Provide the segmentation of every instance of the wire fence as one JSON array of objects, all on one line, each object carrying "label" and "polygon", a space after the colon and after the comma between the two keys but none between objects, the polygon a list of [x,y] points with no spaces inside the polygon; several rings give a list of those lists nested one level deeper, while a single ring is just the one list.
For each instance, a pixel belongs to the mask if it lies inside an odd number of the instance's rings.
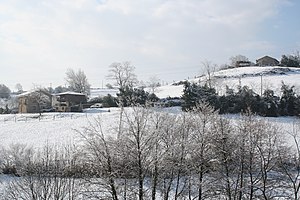
[{"label": "wire fence", "polygon": [[35,122],[60,120],[69,119],[75,119],[83,117],[88,117],[88,113],[55,113],[47,114],[41,113],[43,114],[13,114],[1,116],[0,114],[0,123],[6,123],[13,122],[17,123],[18,122]]}]

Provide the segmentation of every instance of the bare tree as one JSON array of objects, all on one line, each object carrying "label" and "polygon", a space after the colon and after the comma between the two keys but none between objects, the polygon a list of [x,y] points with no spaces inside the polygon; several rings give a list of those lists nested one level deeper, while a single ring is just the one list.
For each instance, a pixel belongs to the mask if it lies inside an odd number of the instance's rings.
[{"label": "bare tree", "polygon": [[286,180],[286,186],[282,187],[288,189],[292,188],[292,195],[287,195],[291,199],[299,199],[300,193],[300,139],[299,135],[300,125],[294,122],[293,126],[293,130],[287,133],[291,136],[294,143],[289,149],[285,146],[281,146],[281,147],[278,152],[279,164],[279,171],[282,175],[283,177],[282,179]]},{"label": "bare tree", "polygon": [[208,103],[202,102],[196,105],[193,109],[191,115],[192,137],[190,144],[190,148],[194,149],[191,155],[192,162],[191,163],[191,169],[194,173],[196,177],[197,181],[195,181],[195,185],[197,185],[198,195],[199,200],[206,198],[209,192],[210,191],[205,191],[205,185],[209,184],[205,177],[205,176],[209,171],[211,169],[210,165],[210,161],[213,157],[212,156],[212,152],[211,145],[212,141],[211,134],[212,136],[211,128],[213,123],[217,117],[217,113]]},{"label": "bare tree", "polygon": [[234,134],[232,134],[233,128],[228,120],[221,117],[218,117],[214,123],[212,127],[212,146],[214,154],[216,160],[215,166],[216,170],[214,175],[216,179],[216,191],[217,191],[224,195],[230,200],[234,199],[234,193],[233,189],[235,184],[234,177],[236,173],[236,166],[233,161],[235,160],[235,153],[237,144],[235,143],[237,142],[234,138]]},{"label": "bare tree", "polygon": [[9,182],[7,186],[7,199],[28,199],[41,200],[39,199],[47,200],[54,199],[58,200],[67,199],[76,199],[80,197],[80,179],[76,179],[76,174],[73,173],[75,163],[76,163],[75,157],[68,157],[71,155],[69,151],[71,149],[55,149],[47,145],[43,150],[34,152],[30,151],[27,153],[21,168],[18,169],[18,175],[21,177],[16,177]]},{"label": "bare tree", "polygon": [[98,190],[103,192],[99,194],[93,194],[92,197],[103,198],[108,198],[104,195],[107,193],[111,194],[108,196],[114,200],[118,200],[117,188],[116,183],[116,179],[118,178],[118,174],[116,174],[116,164],[114,160],[116,156],[115,153],[114,139],[106,137],[103,130],[101,120],[100,118],[96,118],[95,121],[81,131],[78,131],[83,139],[84,143],[83,149],[86,162],[90,164],[90,170],[93,171],[93,175],[101,178],[102,179],[95,180],[91,179],[87,179],[87,182],[93,187],[93,185],[99,186]]},{"label": "bare tree", "polygon": [[176,151],[177,149],[175,145],[177,144],[177,136],[176,132],[178,131],[178,116],[166,115],[164,118],[164,123],[160,129],[160,144],[161,148],[160,151],[162,154],[161,158],[160,156],[161,162],[160,160],[161,165],[158,165],[160,174],[159,189],[164,200],[167,200],[171,198],[171,192],[176,173],[177,165],[177,156]]},{"label": "bare tree", "polygon": [[133,108],[133,112],[129,114],[125,112],[125,122],[124,133],[127,133],[122,136],[123,140],[127,143],[127,145],[131,146],[131,150],[128,152],[135,164],[136,177],[138,182],[138,199],[141,200],[145,199],[144,186],[144,181],[146,174],[148,168],[150,163],[148,162],[150,161],[149,157],[152,147],[153,142],[153,138],[150,131],[150,124],[149,120],[150,114],[150,110],[139,107]]},{"label": "bare tree", "polygon": [[[137,77],[135,73],[134,72],[135,67],[128,61],[126,61],[122,63],[117,62],[113,63],[109,66],[109,73],[107,76],[108,79],[113,80],[115,85],[119,88],[120,91],[125,91],[126,87],[132,88],[137,82]],[[121,95],[119,95],[119,107],[121,108],[119,124],[119,136],[121,133],[122,126],[124,107],[123,103],[125,98],[125,97]]]},{"label": "bare tree", "polygon": [[212,63],[213,62],[208,61],[204,61],[203,63],[202,61],[202,66],[205,73],[207,77],[207,80],[206,81],[210,89],[211,88],[213,87],[213,77],[215,72],[217,68],[217,65]]},{"label": "bare tree", "polygon": [[137,77],[135,73],[134,74],[135,67],[128,61],[126,61],[121,63],[119,62],[112,63],[109,67],[109,73],[107,76],[108,79],[113,80],[115,85],[120,89],[124,89],[126,86],[133,87],[137,82]]},{"label": "bare tree", "polygon": [[90,93],[90,85],[86,76],[84,72],[80,69],[76,72],[72,69],[69,68],[66,73],[66,80],[68,84],[70,89],[75,92],[81,93],[89,95]]},{"label": "bare tree", "polygon": [[21,84],[19,83],[18,82],[15,86],[15,88],[19,94],[20,93],[23,92],[23,88]]},{"label": "bare tree", "polygon": [[188,180],[189,179],[182,179],[182,178],[187,170],[188,167],[187,162],[187,155],[190,155],[189,149],[190,151],[189,145],[191,141],[191,123],[188,115],[184,113],[181,116],[177,121],[178,127],[177,131],[175,133],[177,136],[177,144],[174,146],[176,154],[176,158],[175,159],[177,163],[176,175],[175,180],[175,191],[174,198],[175,200],[180,199],[181,199],[184,191],[185,191]]},{"label": "bare tree", "polygon": [[[236,182],[235,194],[238,199],[245,199],[243,198],[251,199],[262,198],[266,199],[271,198],[270,191],[275,188],[275,184],[271,182],[269,177],[269,173],[274,167],[276,163],[276,157],[277,133],[275,128],[269,124],[257,119],[250,111],[245,115],[244,115],[238,123],[237,132],[237,139],[238,143],[236,151],[237,151],[236,163],[237,175],[239,177]],[[273,188],[269,187],[273,184]],[[259,196],[258,193],[263,195]]]},{"label": "bare tree", "polygon": [[169,114],[165,113],[160,113],[158,112],[153,114],[151,117],[152,128],[151,129],[151,134],[153,138],[152,145],[153,143],[152,149],[149,156],[150,156],[151,160],[149,167],[149,169],[151,173],[152,184],[151,189],[151,194],[152,200],[156,200],[157,194],[159,190],[159,184],[161,180],[163,166],[164,164],[164,157],[166,154],[166,149],[163,143],[163,136],[162,138],[163,129],[170,126],[173,126],[172,123],[169,123],[170,118]]},{"label": "bare tree", "polygon": [[151,76],[153,77],[150,77],[148,85],[150,88],[152,93],[155,93],[157,89],[160,85],[160,80],[155,76]]}]

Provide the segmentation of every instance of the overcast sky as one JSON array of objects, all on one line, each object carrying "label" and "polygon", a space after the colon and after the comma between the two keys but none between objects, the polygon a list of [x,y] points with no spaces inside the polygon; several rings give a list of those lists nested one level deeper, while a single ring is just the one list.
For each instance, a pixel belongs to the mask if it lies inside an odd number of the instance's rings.
[{"label": "overcast sky", "polygon": [[147,81],[152,75],[168,83],[202,74],[201,63],[207,60],[219,65],[229,63],[229,57],[240,54],[244,55],[254,62],[258,58],[268,54],[280,60],[282,54],[291,54],[300,49],[300,0],[166,0],[8,0],[0,0],[0,84],[4,84],[14,90],[17,83],[22,84],[24,89],[30,89],[35,85],[47,87],[52,83],[52,87],[65,84],[65,73],[67,68],[80,69],[84,71],[93,87],[99,87],[107,82],[105,77],[108,72],[108,66],[114,62],[130,61],[136,68],[136,73],[140,80]]}]

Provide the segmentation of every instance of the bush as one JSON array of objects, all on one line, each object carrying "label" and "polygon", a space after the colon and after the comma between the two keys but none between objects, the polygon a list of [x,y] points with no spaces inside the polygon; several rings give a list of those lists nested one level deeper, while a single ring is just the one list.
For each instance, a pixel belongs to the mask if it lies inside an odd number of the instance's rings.
[{"label": "bush", "polygon": [[119,106],[117,104],[117,98],[112,96],[113,95],[108,94],[107,96],[99,97],[92,98],[88,103],[91,104],[100,103],[104,106],[102,107],[115,107]]}]

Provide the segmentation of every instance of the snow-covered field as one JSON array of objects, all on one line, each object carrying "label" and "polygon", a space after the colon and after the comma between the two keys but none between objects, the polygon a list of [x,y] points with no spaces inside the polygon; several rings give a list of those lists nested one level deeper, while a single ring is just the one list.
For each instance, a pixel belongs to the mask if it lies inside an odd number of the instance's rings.
[{"label": "snow-covered field", "polygon": [[0,133],[1,137],[0,141],[2,146],[8,146],[12,144],[25,144],[34,147],[43,147],[46,143],[58,145],[65,144],[72,142],[75,142],[79,135],[76,131],[80,131],[84,127],[89,126],[96,118],[100,117],[103,122],[103,127],[111,127],[116,119],[117,119],[119,112],[118,108],[110,109],[102,109],[88,109],[83,113],[43,113],[40,118],[38,114],[16,114],[0,115]]},{"label": "snow-covered field", "polygon": [[[8,147],[12,144],[23,144],[35,148],[41,148],[45,146],[45,144],[50,144],[61,145],[80,142],[79,140],[79,135],[78,131],[82,130],[82,128],[91,126],[95,119],[101,119],[104,131],[118,124],[120,109],[118,108],[97,108],[93,109],[87,109],[82,113],[43,113],[41,117],[37,114],[18,114],[0,115],[0,139],[2,147]],[[291,136],[287,133],[292,133],[294,123],[298,123],[300,119],[293,117],[288,117],[268,118],[258,117],[259,119],[268,121],[273,124],[278,126],[281,130],[283,139],[288,143],[292,144]],[[1,174],[0,179],[0,200],[2,194],[4,197],[5,189],[10,182],[16,177]],[[168,112],[176,115],[181,113],[180,107],[175,107],[173,108],[153,108],[159,112]],[[241,119],[239,115],[224,115],[222,116],[232,121],[233,126],[239,119]],[[125,112],[130,113],[131,108],[126,108]]]},{"label": "snow-covered field", "polygon": [[[99,109],[95,108],[96,109],[88,109],[83,113],[43,113],[41,117],[37,114],[16,114],[0,115],[0,140],[2,146],[6,147],[12,144],[24,144],[30,146],[39,148],[44,146],[46,143],[59,145],[63,144],[67,144],[71,142],[76,142],[79,137],[78,131],[82,130],[83,127],[88,127],[93,123],[95,119],[100,118],[102,122],[104,130],[108,129],[118,124],[120,110],[117,108],[103,108]],[[284,133],[292,132],[293,128],[293,123],[296,123],[300,119],[293,117],[264,118],[260,117],[261,119],[266,120],[276,125],[283,130]],[[179,107],[175,108],[166,108],[159,111],[168,112],[177,114],[181,112]],[[225,115],[225,117],[233,121],[233,122],[239,119],[239,115]]]},{"label": "snow-covered field", "polygon": [[[258,94],[260,94],[261,90],[270,89],[274,91],[276,95],[280,96],[280,90],[282,82],[286,84],[291,86],[295,86],[296,93],[300,93],[300,68],[284,67],[258,67],[244,67],[222,70],[215,72],[211,77],[213,85],[219,94],[223,95],[227,86],[233,89],[237,89],[238,86],[247,86],[254,90]],[[183,85],[172,85],[158,87],[156,94],[159,98],[174,97],[180,97],[183,93]],[[209,77],[206,76],[202,76],[195,79],[194,78],[187,81],[198,83],[205,83]]]}]

